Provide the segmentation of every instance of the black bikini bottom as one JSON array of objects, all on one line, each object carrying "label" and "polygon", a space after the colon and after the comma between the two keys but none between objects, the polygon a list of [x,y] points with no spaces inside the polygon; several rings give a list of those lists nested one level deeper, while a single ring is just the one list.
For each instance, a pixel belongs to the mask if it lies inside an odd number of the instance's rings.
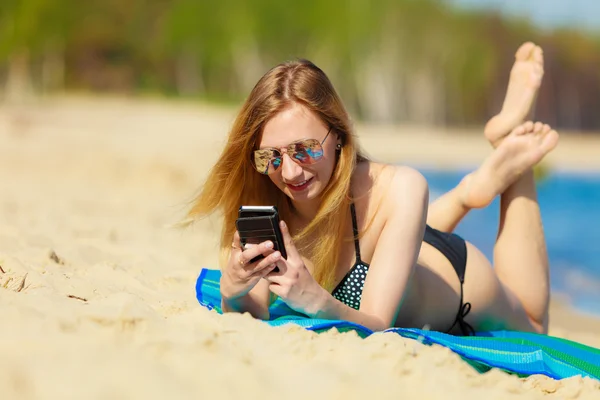
[{"label": "black bikini bottom", "polygon": [[443,232],[433,229],[427,224],[423,241],[434,247],[438,250],[449,260],[456,272],[461,284],[460,303],[459,309],[455,320],[452,326],[448,329],[448,333],[458,324],[463,335],[467,336],[476,334],[473,327],[463,320],[472,308],[470,303],[463,303],[463,287],[466,268],[467,254],[466,243],[461,237],[455,234]]}]

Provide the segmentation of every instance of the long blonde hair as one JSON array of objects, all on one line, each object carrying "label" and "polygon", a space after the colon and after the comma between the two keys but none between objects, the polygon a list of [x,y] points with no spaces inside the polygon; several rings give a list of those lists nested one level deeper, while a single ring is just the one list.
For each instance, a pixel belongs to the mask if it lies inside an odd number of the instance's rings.
[{"label": "long blonde hair", "polygon": [[291,200],[273,184],[268,176],[258,173],[251,164],[251,154],[256,148],[264,126],[275,115],[293,103],[301,104],[316,115],[341,138],[342,145],[332,177],[321,195],[321,203],[316,216],[308,225],[294,236],[294,242],[303,256],[308,258],[314,265],[313,276],[320,285],[329,290],[333,289],[336,268],[349,214],[351,180],[357,163],[366,159],[358,147],[347,112],[329,79],[322,70],[306,59],[281,63],[269,71],[258,81],[243,105],[229,133],[227,142],[219,159],[209,173],[207,180],[188,213],[188,220],[206,216],[217,210],[222,212],[224,218],[220,244],[222,266],[231,251],[230,245],[236,228],[235,223],[239,207],[243,205],[277,205],[282,220],[289,221],[293,210]]}]

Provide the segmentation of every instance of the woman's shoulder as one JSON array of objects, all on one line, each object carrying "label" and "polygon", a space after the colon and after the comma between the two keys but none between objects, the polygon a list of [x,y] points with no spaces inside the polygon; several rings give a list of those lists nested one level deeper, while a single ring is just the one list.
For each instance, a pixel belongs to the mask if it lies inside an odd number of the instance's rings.
[{"label": "woman's shoulder", "polygon": [[353,197],[361,229],[365,227],[372,227],[373,232],[380,232],[388,221],[405,217],[407,212],[421,214],[426,211],[429,198],[428,184],[425,178],[420,172],[413,168],[404,166],[365,161],[358,164],[353,179]]},{"label": "woman's shoulder", "polygon": [[406,166],[381,163],[370,161],[363,161],[357,165],[356,171],[354,175],[354,196],[358,198],[367,197],[373,200],[385,198],[394,201],[406,196],[428,194],[428,187],[426,179],[420,172],[413,168]]}]

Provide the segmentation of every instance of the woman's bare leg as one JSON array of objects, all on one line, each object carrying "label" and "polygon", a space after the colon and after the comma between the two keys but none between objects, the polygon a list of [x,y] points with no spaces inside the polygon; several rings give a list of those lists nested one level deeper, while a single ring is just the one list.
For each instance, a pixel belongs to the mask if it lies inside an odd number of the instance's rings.
[{"label": "woman's bare leg", "polygon": [[[501,112],[490,120],[486,125],[484,133],[486,137],[494,147],[498,146],[503,138],[526,119],[525,118],[531,115],[537,94],[543,75],[543,54],[541,48],[530,42],[526,42],[516,51],[515,62],[512,68],[506,95]],[[428,211],[427,224],[436,229],[445,232],[452,232],[470,210],[461,199],[460,193],[464,193],[463,181],[458,186],[443,195],[431,203]]]},{"label": "woman's bare leg", "polygon": [[[550,294],[549,287],[549,271],[548,258],[540,210],[538,203],[533,170],[529,169],[501,195],[499,231],[494,251],[494,264],[496,274],[507,290],[511,292],[519,299],[532,323],[537,326],[538,331],[547,332],[548,326],[548,310]],[[510,85],[503,109],[499,115],[488,122],[485,132],[487,138],[493,145],[503,138],[499,135],[510,120],[510,113],[515,121],[528,116],[529,112],[524,114],[518,112],[519,108],[509,106],[520,101],[532,108],[543,74],[543,56],[540,48],[526,43],[517,52],[515,65],[511,73],[520,76],[522,90],[515,84],[513,95],[515,100],[508,102],[510,94]],[[534,128],[535,132],[540,132],[547,138],[548,148],[556,146],[558,135],[548,127],[537,123]],[[525,80],[525,71],[529,71],[529,78]],[[508,116],[501,119],[503,113]]]},{"label": "woman's bare leg", "polygon": [[464,180],[451,190],[438,198],[430,204],[427,216],[427,224],[433,228],[443,232],[451,233],[467,214],[471,209],[464,204],[461,194],[464,190],[461,185],[464,185]]},{"label": "woman's bare leg", "polygon": [[527,314],[538,331],[547,332],[548,326],[548,309],[550,296],[549,289],[549,269],[547,252],[543,228],[533,175],[533,171],[529,170],[525,173],[501,195],[500,214],[500,223],[497,240],[494,249],[494,261],[495,271],[499,279],[508,291],[512,292],[520,301]]},{"label": "woman's bare leg", "polygon": [[[546,332],[548,323],[549,284],[548,261],[544,236],[532,169],[547,153],[554,149],[558,141],[558,134],[545,124],[528,122],[515,129],[499,146],[479,170],[467,177],[469,181],[468,190],[463,197],[467,205],[474,208],[489,204],[496,195],[501,193],[500,220],[498,237],[494,250],[494,271],[505,293],[504,299],[517,299],[536,331]],[[474,301],[474,308],[480,306],[486,309],[481,312],[490,313],[497,319],[508,321],[515,319],[508,315],[500,315],[503,307],[493,293],[481,280],[477,284],[470,280],[467,270],[468,290],[466,296]],[[518,327],[524,326],[519,322]]]},{"label": "woman's bare leg", "polygon": [[494,249],[494,259],[495,271],[501,281],[521,302],[530,319],[537,325],[540,331],[547,332],[548,326],[548,309],[550,296],[549,287],[549,271],[548,258],[540,210],[538,203],[533,172],[529,170],[503,193],[501,197],[500,214],[500,223],[497,240]]}]

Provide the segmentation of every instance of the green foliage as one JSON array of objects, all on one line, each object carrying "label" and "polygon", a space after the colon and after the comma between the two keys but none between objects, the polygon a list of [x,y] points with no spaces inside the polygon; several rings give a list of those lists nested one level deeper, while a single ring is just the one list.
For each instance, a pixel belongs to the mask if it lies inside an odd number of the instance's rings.
[{"label": "green foliage", "polygon": [[[298,57],[311,59],[327,72],[351,109],[364,118],[406,119],[420,122],[475,123],[487,118],[496,105],[493,100],[504,93],[497,77],[507,77],[514,51],[524,40],[532,40],[554,49],[555,59],[549,61],[573,72],[600,63],[598,42],[576,31],[559,31],[547,34],[538,33],[527,21],[507,21],[496,16],[455,10],[440,0],[307,0],[300,2],[261,0],[246,1],[240,0],[90,0],[74,2],[67,0],[2,0],[0,11],[0,67],[10,61],[12,55],[25,51],[32,57],[32,62],[43,62],[47,49],[58,49],[66,61],[67,86],[96,90],[123,90],[184,95],[209,99],[240,99],[246,96],[251,85],[269,68],[282,61]],[[387,84],[386,100],[396,112],[389,116],[375,117],[362,100],[368,93],[370,81],[379,77]],[[428,92],[426,98],[435,112],[424,116],[417,99],[422,92]],[[586,75],[600,83],[600,67]]]},{"label": "green foliage", "polygon": [[16,50],[23,51],[23,50],[34,51],[38,49],[41,41],[41,34],[48,33],[48,29],[50,24],[46,23],[47,18],[51,11],[50,0],[3,0],[0,10],[0,59],[10,56],[12,52]]}]

